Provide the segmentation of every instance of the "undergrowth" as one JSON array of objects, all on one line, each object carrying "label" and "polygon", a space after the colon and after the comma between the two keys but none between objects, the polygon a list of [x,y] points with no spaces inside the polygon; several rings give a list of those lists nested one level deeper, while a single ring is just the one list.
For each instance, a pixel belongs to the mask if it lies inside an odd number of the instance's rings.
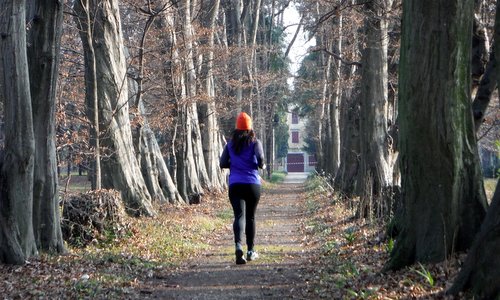
[{"label": "undergrowth", "polygon": [[63,257],[45,257],[48,263],[66,264],[71,265],[72,272],[65,284],[70,295],[65,295],[74,298],[92,298],[104,295],[114,298],[126,298],[140,282],[158,276],[165,268],[170,269],[180,265],[188,259],[205,254],[210,248],[213,241],[220,237],[232,218],[232,210],[224,195],[209,195],[201,205],[185,206],[170,206],[163,208],[158,208],[157,216],[149,218],[126,218],[128,233],[120,238],[116,237],[93,243],[82,249],[78,248],[69,248],[70,255]]},{"label": "undergrowth", "polygon": [[304,208],[306,216],[303,228],[306,234],[311,237],[312,242],[320,254],[313,263],[314,272],[310,275],[314,293],[320,298],[341,299],[446,299],[442,294],[451,283],[458,269],[459,258],[438,264],[430,265],[414,265],[401,270],[384,273],[381,272],[396,242],[385,235],[384,224],[375,222],[369,223],[364,220],[356,218],[353,202],[357,200],[339,196],[330,185],[331,179],[315,176],[308,180],[306,185],[307,197]]},{"label": "undergrowth", "polygon": [[274,171],[271,175],[270,182],[273,183],[278,184],[276,183],[281,183],[283,182],[285,178],[287,173],[285,172]]}]

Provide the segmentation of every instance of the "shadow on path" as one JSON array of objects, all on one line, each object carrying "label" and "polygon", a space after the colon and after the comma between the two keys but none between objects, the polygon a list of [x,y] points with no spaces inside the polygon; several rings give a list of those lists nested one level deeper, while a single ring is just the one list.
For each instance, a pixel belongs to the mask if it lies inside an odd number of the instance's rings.
[{"label": "shadow on path", "polygon": [[302,279],[302,275],[307,271],[308,258],[313,254],[302,246],[302,235],[300,231],[301,203],[303,196],[303,186],[299,184],[284,184],[264,191],[257,212],[257,225],[256,248],[260,255],[258,260],[249,262],[245,265],[235,265],[234,260],[234,248],[231,223],[227,225],[227,232],[213,247],[209,254],[191,261],[173,273],[165,274],[156,274],[141,292],[142,298],[171,299],[260,299],[265,298],[274,299],[307,298],[308,284]]}]

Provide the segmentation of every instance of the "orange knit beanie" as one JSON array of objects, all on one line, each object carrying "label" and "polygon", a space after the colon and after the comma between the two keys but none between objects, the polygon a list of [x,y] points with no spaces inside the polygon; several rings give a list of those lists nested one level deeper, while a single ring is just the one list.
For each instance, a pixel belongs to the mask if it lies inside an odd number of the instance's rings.
[{"label": "orange knit beanie", "polygon": [[241,130],[251,130],[252,128],[252,120],[250,116],[244,112],[241,112],[238,116],[236,122],[236,129]]}]

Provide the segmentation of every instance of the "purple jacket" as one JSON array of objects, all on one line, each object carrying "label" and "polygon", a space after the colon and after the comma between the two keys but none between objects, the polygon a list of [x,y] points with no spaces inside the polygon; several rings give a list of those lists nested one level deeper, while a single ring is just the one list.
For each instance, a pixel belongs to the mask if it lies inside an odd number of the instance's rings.
[{"label": "purple jacket", "polygon": [[226,145],[220,158],[220,168],[230,168],[229,185],[237,183],[252,184],[261,184],[259,175],[258,168],[263,168],[264,162],[263,148],[260,140],[256,140],[256,142],[242,148],[239,154],[236,154],[232,146],[232,142],[230,140]]}]

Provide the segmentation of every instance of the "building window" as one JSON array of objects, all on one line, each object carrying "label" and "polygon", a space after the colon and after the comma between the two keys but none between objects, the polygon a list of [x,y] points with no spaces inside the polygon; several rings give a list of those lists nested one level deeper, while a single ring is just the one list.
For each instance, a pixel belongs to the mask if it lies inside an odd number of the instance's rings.
[{"label": "building window", "polygon": [[292,113],[292,124],[298,124],[298,119],[299,121],[298,117],[298,114],[296,113]]},{"label": "building window", "polygon": [[292,134],[292,143],[299,143],[299,132],[297,131],[293,131]]}]

